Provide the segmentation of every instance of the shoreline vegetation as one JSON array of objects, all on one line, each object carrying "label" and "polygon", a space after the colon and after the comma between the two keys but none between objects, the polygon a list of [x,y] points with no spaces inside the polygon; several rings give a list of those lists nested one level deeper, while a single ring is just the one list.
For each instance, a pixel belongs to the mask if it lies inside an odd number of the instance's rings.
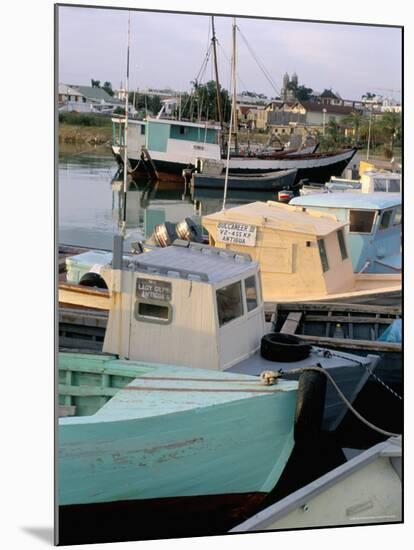
[{"label": "shoreline vegetation", "polygon": [[61,112],[59,115],[59,142],[78,144],[91,144],[96,145],[109,144],[112,137],[112,125],[110,117],[95,114],[68,112]]}]

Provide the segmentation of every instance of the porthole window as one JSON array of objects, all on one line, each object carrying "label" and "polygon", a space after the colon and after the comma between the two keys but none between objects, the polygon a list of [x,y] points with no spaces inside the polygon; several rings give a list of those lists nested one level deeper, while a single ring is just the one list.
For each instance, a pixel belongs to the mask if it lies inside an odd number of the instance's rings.
[{"label": "porthole window", "polygon": [[158,303],[155,301],[145,301],[137,300],[135,306],[135,318],[139,321],[149,322],[163,324],[169,324],[172,320],[172,308],[171,304],[167,303]]}]

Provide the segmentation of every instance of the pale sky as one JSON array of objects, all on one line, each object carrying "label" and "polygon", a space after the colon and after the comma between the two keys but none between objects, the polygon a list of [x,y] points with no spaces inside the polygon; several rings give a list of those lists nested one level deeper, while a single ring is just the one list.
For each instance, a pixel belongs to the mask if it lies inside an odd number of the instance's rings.
[{"label": "pale sky", "polygon": [[[246,89],[273,97],[278,94],[284,73],[298,73],[299,82],[318,92],[330,87],[345,99],[358,99],[367,91],[401,99],[401,28],[285,21],[241,18],[236,21],[242,35],[238,33],[237,46],[238,92]],[[131,11],[130,89],[147,87],[160,88],[170,87],[177,90],[189,90],[203,63],[209,44],[211,17],[198,15]],[[128,10],[98,9],[63,6],[59,8],[59,81],[65,83],[90,85],[90,78],[111,82],[116,89],[125,80],[128,19]],[[229,89],[232,17],[215,17],[216,34],[219,44],[218,50],[220,81],[223,87]],[[268,72],[278,88],[274,89],[258,66],[255,57]],[[211,61],[204,75],[203,82],[213,78]]]}]

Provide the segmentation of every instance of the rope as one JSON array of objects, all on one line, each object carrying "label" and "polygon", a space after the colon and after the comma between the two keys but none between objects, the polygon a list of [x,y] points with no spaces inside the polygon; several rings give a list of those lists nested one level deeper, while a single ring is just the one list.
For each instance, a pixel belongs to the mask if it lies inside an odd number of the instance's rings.
[{"label": "rope", "polygon": [[[397,437],[401,435],[396,433],[390,432],[378,427],[367,420],[355,409],[343,393],[327,370],[319,366],[310,366],[290,370],[286,372],[282,370],[272,373],[275,380],[279,376],[295,374],[301,374],[307,371],[313,371],[320,372],[327,376],[339,395],[349,409],[359,420],[370,428],[379,433],[388,437]],[[269,383],[268,380],[270,376],[269,371],[266,371],[266,376],[263,377],[265,383]]]},{"label": "rope", "polygon": [[340,354],[336,352],[331,352],[332,351],[329,352],[331,356],[335,356],[339,358],[346,359],[354,362],[362,366],[367,370],[371,377],[375,380],[386,389],[394,396],[397,398],[402,401],[403,398],[396,392],[391,388],[376,374],[369,368],[369,366],[353,358],[351,360],[350,358]]},{"label": "rope", "polygon": [[262,65],[260,61],[254,52],[243,33],[242,32],[239,27],[237,27],[238,31],[244,42],[247,48],[266,78],[278,96],[280,93],[280,88],[278,88],[270,75],[269,71]]}]

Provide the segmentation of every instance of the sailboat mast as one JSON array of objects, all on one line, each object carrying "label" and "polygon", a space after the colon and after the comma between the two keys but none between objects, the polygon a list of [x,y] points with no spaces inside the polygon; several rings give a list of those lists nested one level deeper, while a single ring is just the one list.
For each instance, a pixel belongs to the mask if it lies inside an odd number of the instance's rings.
[{"label": "sailboat mast", "polygon": [[[236,75],[236,61],[235,38],[235,30],[236,26],[234,17],[233,30],[233,47],[231,63],[231,87],[233,87],[233,91],[231,107],[231,111],[229,128],[227,148],[227,155],[225,171],[224,191],[223,198],[222,210],[225,210],[226,206],[229,173],[230,155],[231,145],[232,129],[234,120],[237,116],[237,106],[235,90],[236,91],[235,83]],[[235,139],[237,140],[237,133],[235,133]],[[236,153],[237,151],[237,141],[236,142]]]},{"label": "sailboat mast", "polygon": [[215,75],[216,89],[217,111],[218,117],[222,132],[223,130],[223,118],[221,104],[221,97],[219,79],[218,71],[217,54],[216,43],[217,41],[215,33],[214,16],[212,16],[212,41],[213,49],[214,65]]},{"label": "sailboat mast", "polygon": [[233,122],[233,128],[235,144],[235,153],[238,154],[238,124],[237,107],[237,103],[236,68],[237,64],[236,37],[236,28],[237,30],[236,22],[236,18],[233,18],[233,62],[232,66],[233,88],[233,107],[234,111]]},{"label": "sailboat mast", "polygon": [[127,66],[126,70],[125,93],[125,118],[124,141],[124,152],[123,197],[123,206],[122,227],[121,229],[123,237],[125,235],[126,217],[127,184],[128,168],[128,110],[129,76],[129,69],[130,47],[130,11],[128,14],[128,31],[127,54]]}]

